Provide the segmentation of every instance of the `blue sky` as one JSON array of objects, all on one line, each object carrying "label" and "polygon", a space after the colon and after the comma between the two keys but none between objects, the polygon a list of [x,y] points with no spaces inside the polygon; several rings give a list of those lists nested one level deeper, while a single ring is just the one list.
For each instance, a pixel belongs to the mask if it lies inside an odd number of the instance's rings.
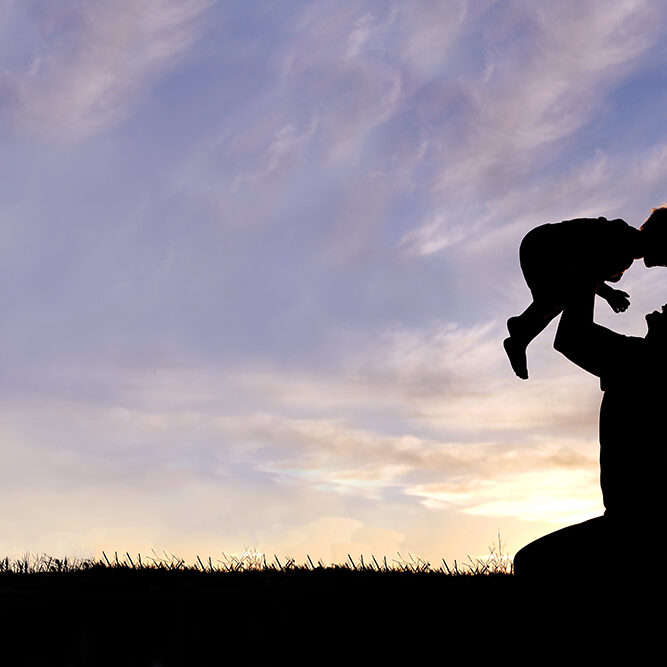
[{"label": "blue sky", "polygon": [[[530,301],[518,265],[519,240],[535,224],[583,216],[621,217],[637,227],[665,197],[667,63],[664,3],[649,0],[507,1],[226,2],[211,0],[67,0],[57,3],[6,0],[0,10],[0,211],[2,362],[0,389],[1,502],[0,543],[3,553],[89,554],[105,550],[212,554],[257,551],[336,561],[352,554],[412,553],[433,560],[485,553],[499,531],[511,552],[543,533],[601,512],[597,462],[598,384],[552,350],[553,324],[529,349],[530,381],[517,380],[502,353],[505,321]],[[644,335],[643,315],[667,300],[664,273],[636,265],[619,286],[632,294],[632,307],[620,316],[598,303],[597,320],[627,334]]]}]

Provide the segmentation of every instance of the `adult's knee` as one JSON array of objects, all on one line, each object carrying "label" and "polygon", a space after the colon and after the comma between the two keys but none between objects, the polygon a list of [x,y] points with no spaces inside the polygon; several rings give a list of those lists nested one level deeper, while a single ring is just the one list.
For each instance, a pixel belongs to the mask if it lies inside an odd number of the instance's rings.
[{"label": "adult's knee", "polygon": [[524,576],[534,573],[534,559],[530,543],[518,551],[515,555],[513,561],[513,571],[515,575]]},{"label": "adult's knee", "polygon": [[525,546],[516,553],[513,562],[513,570],[516,575],[523,577],[549,576],[553,573],[555,564],[553,561],[554,553],[547,535],[534,541]]}]

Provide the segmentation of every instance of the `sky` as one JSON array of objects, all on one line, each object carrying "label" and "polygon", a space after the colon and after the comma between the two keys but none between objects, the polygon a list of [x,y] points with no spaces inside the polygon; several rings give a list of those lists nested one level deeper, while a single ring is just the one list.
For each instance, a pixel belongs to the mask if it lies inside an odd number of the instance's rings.
[{"label": "sky", "polygon": [[[667,197],[667,4],[658,0],[358,0],[261,1],[207,0],[3,0],[0,4],[0,500],[0,553],[90,556],[108,552],[173,553],[186,558],[255,552],[341,563],[350,554],[451,561],[486,555],[499,538],[510,555],[537,536],[602,513],[598,459],[599,382],[552,349],[555,322],[529,347],[529,381],[516,379],[502,351],[506,320],[531,301],[518,264],[519,241],[534,225],[579,217],[621,217],[637,228]],[[667,301],[667,273],[635,263],[618,286],[631,294],[631,309],[616,316],[604,301],[596,305],[596,321],[628,335],[645,335],[644,314]]]}]

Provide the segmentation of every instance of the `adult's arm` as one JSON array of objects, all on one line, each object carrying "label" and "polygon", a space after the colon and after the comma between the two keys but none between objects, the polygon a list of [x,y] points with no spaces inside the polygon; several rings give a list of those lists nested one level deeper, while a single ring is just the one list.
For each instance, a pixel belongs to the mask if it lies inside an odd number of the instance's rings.
[{"label": "adult's arm", "polygon": [[608,299],[612,294],[616,290],[609,285],[605,282],[601,282],[597,289],[597,293],[601,298]]},{"label": "adult's arm", "polygon": [[643,339],[621,335],[595,323],[593,319],[594,308],[595,286],[591,286],[572,297],[563,312],[554,342],[554,348],[583,369],[597,376],[601,377],[631,361],[638,341],[643,343]]}]

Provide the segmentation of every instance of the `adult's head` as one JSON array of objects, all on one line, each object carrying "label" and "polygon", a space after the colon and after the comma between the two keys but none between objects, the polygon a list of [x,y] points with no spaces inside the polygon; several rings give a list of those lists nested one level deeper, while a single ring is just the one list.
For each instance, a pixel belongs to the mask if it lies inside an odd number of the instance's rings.
[{"label": "adult's head", "polygon": [[644,262],[647,267],[660,266],[667,266],[667,204],[663,204],[661,207],[653,208],[649,216],[639,229],[640,229],[645,240],[643,244],[645,249],[644,256]]},{"label": "adult's head", "polygon": [[662,306],[661,311],[656,310],[646,315],[645,318],[647,323],[648,329],[645,339],[655,343],[667,345],[667,304]]}]

